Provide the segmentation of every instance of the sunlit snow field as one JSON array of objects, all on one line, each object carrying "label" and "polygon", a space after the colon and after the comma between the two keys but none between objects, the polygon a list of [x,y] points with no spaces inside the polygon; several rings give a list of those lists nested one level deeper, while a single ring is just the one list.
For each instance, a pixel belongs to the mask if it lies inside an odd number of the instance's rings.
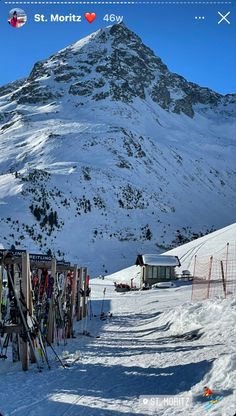
[{"label": "sunlit snow field", "polygon": [[[202,415],[207,414],[221,416],[226,415],[233,416],[235,411],[234,390],[236,385],[235,336],[236,301],[230,298],[191,303],[191,284],[184,283],[170,289],[154,289],[147,291],[137,291],[121,294],[115,292],[112,278],[94,279],[92,283],[91,301],[86,319],[76,324],[76,338],[68,340],[67,345],[56,348],[64,362],[71,365],[67,368],[63,368],[48,350],[52,366],[51,370],[45,368],[40,374],[32,364],[29,372],[21,372],[20,365],[11,363],[9,350],[9,360],[0,361],[0,409],[3,415],[32,416],[75,416],[86,415],[93,416],[124,415]],[[143,395],[176,395],[183,398],[186,394],[191,396],[191,406],[186,408],[170,407],[155,410],[139,398]],[[204,409],[203,389],[206,385],[220,393],[222,400],[208,411]],[[101,312],[112,313],[111,317],[107,316],[104,321],[99,318]],[[86,330],[91,336],[80,335]]]}]

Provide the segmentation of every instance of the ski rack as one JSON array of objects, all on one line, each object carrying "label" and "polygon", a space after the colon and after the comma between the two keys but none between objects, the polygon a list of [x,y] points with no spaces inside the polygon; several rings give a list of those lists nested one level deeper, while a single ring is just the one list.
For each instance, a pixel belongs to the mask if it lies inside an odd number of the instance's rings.
[{"label": "ski rack", "polygon": [[[18,344],[19,352],[19,357],[24,371],[29,370],[29,361],[36,363],[40,371],[40,365],[36,350],[36,343],[42,344],[42,338],[44,341],[41,349],[46,348],[46,345],[50,345],[54,342],[55,312],[55,307],[54,291],[57,278],[59,273],[65,273],[65,278],[64,291],[66,291],[67,283],[70,288],[70,294],[63,298],[65,304],[65,298],[68,309],[68,320],[67,325],[66,338],[70,338],[74,336],[73,324],[75,318],[77,321],[87,316],[87,299],[86,294],[88,281],[87,276],[87,268],[73,265],[69,262],[59,261],[50,256],[41,254],[30,254],[25,250],[14,250],[0,249],[0,281],[3,270],[7,270],[8,280],[8,285],[14,299],[18,317],[14,323],[0,323],[0,336],[7,334],[16,339]],[[41,334],[40,324],[36,322],[33,300],[32,283],[32,277],[31,270],[45,270],[50,271],[53,278],[52,299],[50,299],[47,323],[47,332],[46,336]],[[29,321],[38,328],[38,332],[31,340],[31,332]],[[20,290],[16,286],[15,273],[20,274]],[[45,351],[43,351],[45,359],[50,369]],[[70,284],[67,282],[70,278]]]},{"label": "ski rack", "polygon": [[[46,269],[50,270],[51,268],[51,264],[54,259],[53,257],[47,255],[39,254],[29,254],[29,257],[31,269],[37,268],[42,269]],[[8,250],[0,249],[0,265],[2,260],[4,257],[4,261],[5,265],[10,264],[21,264],[22,260],[22,254],[26,254],[26,250]],[[57,272],[63,272],[69,270],[73,267],[70,262],[62,261],[56,261],[57,263]]]}]

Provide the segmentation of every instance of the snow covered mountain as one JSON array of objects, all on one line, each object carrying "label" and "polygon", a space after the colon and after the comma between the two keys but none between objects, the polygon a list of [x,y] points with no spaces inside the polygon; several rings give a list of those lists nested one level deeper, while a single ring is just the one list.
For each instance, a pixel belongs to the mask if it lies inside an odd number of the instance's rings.
[{"label": "snow covered mountain", "polygon": [[236,94],[223,96],[207,88],[199,86],[168,70],[167,66],[138,37],[122,23],[99,30],[45,60],[35,64],[28,78],[14,82],[0,88],[0,215],[1,243],[6,247],[27,248],[31,251],[46,252],[50,249],[58,257],[63,257],[89,267],[91,273],[110,273],[131,264],[138,252],[160,252],[185,242],[195,233],[195,237],[233,222],[235,202],[235,168]]}]

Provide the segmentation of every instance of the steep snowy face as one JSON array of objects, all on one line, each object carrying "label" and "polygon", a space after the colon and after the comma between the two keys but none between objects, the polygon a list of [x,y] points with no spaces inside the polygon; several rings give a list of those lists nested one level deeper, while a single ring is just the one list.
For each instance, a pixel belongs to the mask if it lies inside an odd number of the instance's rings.
[{"label": "steep snowy face", "polygon": [[[216,108],[220,104],[226,104],[230,101],[235,105],[235,97],[225,98],[207,88],[202,88],[195,84],[187,82],[183,77],[170,72],[165,64],[146,46],[142,43],[141,39],[123,24],[118,24],[98,31],[55,54],[47,60],[36,63],[28,79],[21,85],[15,83],[15,91],[11,98],[19,104],[41,104],[61,99],[66,96],[68,100],[75,102],[79,105],[107,99],[131,103],[137,98],[145,101],[149,99],[155,109],[155,104],[166,110],[179,114],[183,113],[190,117],[194,117],[194,106],[198,104],[204,107]],[[4,91],[11,92],[9,85]]]},{"label": "steep snowy face", "polygon": [[131,264],[139,252],[159,252],[189,240],[194,232],[198,236],[210,229],[224,226],[234,221],[235,193],[235,131],[236,99],[234,94],[224,96],[187,81],[182,77],[169,71],[166,65],[139,38],[122,23],[99,30],[48,58],[35,64],[28,78],[13,82],[0,88],[0,221],[2,244],[8,247],[12,244],[33,251],[46,251],[50,249],[57,255],[88,265],[93,273],[111,272]]}]

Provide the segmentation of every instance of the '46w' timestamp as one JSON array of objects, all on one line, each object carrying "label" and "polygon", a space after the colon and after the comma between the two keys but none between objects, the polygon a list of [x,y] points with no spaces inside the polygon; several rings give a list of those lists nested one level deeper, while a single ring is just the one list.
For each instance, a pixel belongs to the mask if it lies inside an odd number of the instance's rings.
[{"label": "'46w' timestamp", "polygon": [[121,23],[123,20],[123,16],[119,16],[114,14],[106,14],[103,19],[104,21],[111,22]]}]

